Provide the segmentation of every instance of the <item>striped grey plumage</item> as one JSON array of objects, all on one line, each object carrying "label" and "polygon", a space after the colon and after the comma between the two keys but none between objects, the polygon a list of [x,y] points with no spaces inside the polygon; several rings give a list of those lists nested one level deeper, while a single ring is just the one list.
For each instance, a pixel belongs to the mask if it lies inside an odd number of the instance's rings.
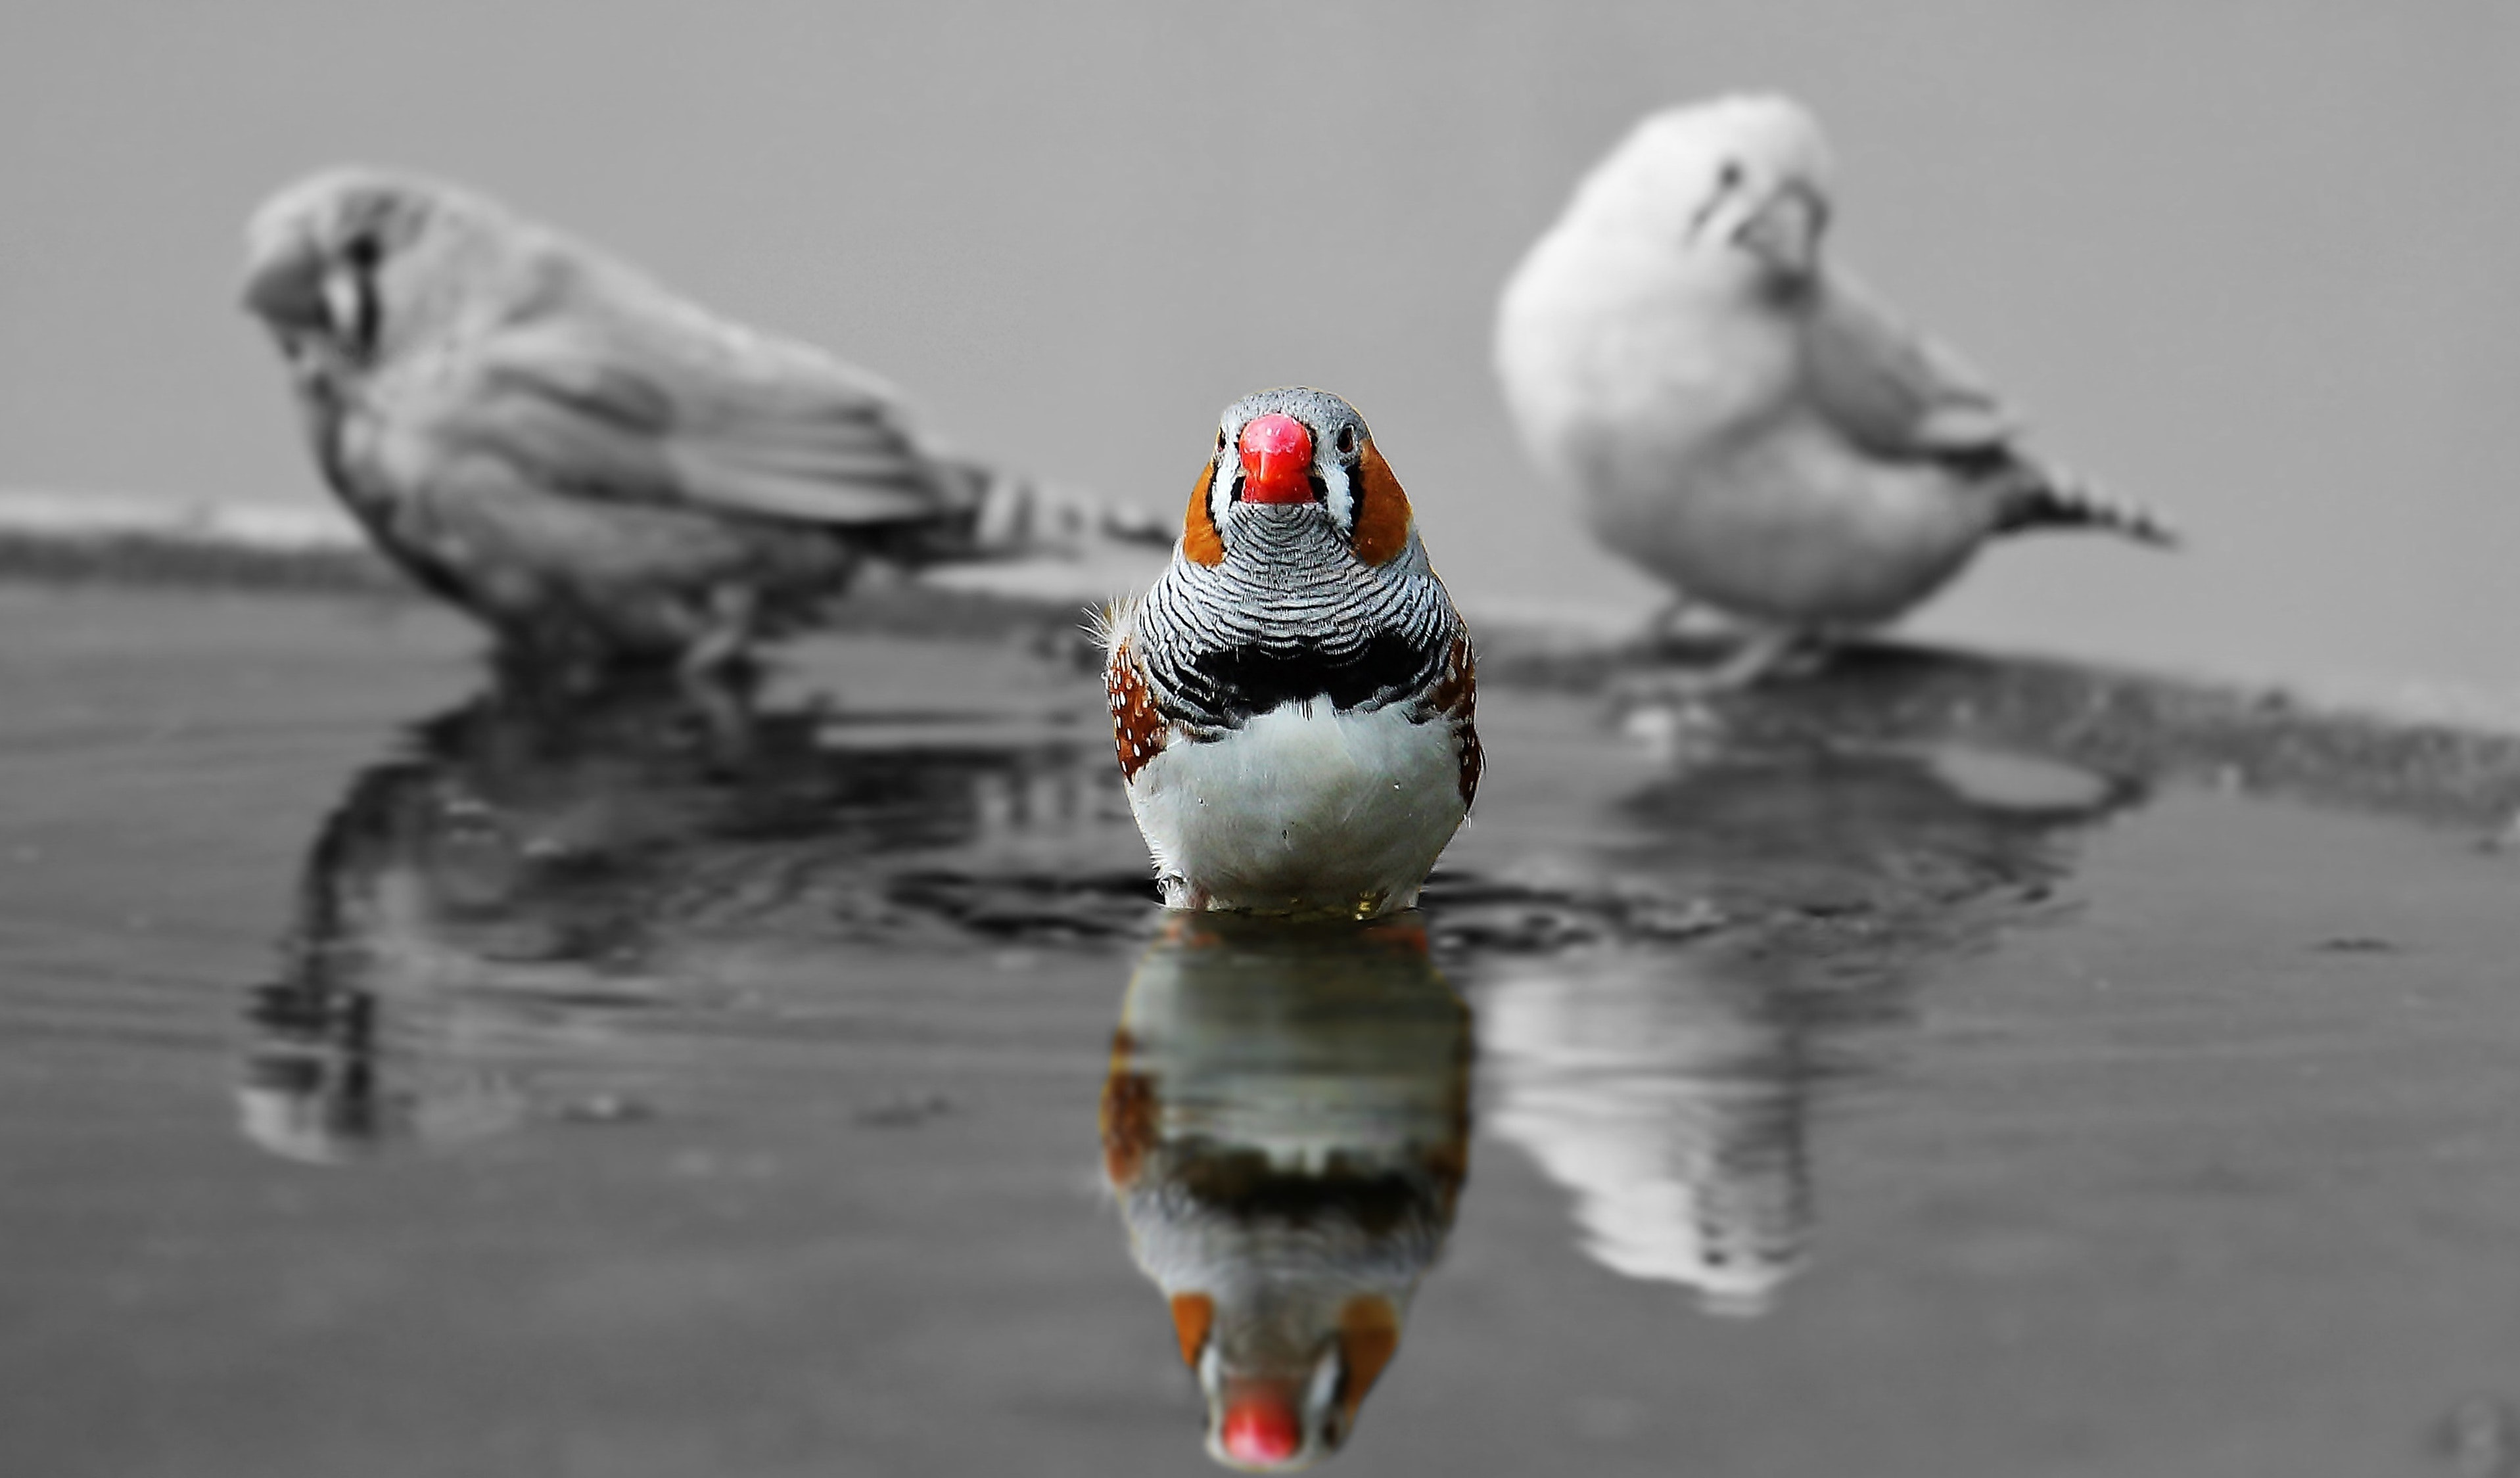
[{"label": "striped grey plumage", "polygon": [[1406,652],[1406,666],[1393,666],[1366,697],[1335,706],[1366,711],[1429,692],[1462,624],[1419,545],[1414,540],[1400,556],[1380,567],[1360,561],[1319,505],[1239,508],[1223,563],[1211,566],[1177,560],[1140,602],[1136,614],[1138,640],[1148,676],[1168,714],[1190,724],[1194,735],[1234,728],[1253,710],[1217,673],[1220,655],[1243,649],[1328,672],[1365,658],[1375,642]]},{"label": "striped grey plumage", "polygon": [[1397,1193],[1398,1214],[1368,1227],[1354,1211],[1336,1204],[1302,1216],[1240,1205],[1224,1205],[1162,1174],[1173,1167],[1159,1161],[1122,1195],[1121,1210],[1131,1230],[1133,1261],[1161,1287],[1220,1291],[1230,1287],[1261,1288],[1308,1272],[1318,1278],[1332,1269],[1350,1286],[1414,1284],[1440,1253],[1451,1224],[1451,1208],[1423,1170],[1388,1172],[1371,1188]]}]

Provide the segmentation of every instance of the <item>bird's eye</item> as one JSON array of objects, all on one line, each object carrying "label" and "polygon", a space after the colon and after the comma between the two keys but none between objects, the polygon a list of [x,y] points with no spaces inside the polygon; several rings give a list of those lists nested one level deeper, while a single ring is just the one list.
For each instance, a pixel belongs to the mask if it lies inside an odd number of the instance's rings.
[{"label": "bird's eye", "polygon": [[1727,159],[1721,167],[1718,178],[1718,184],[1720,189],[1729,191],[1739,187],[1743,182],[1744,172],[1738,160]]},{"label": "bird's eye", "polygon": [[1342,425],[1337,432],[1334,441],[1337,453],[1343,458],[1355,455],[1357,447],[1357,433],[1352,425]]},{"label": "bird's eye", "polygon": [[1221,425],[1217,435],[1216,450],[1222,452],[1228,446],[1228,433]]},{"label": "bird's eye", "polygon": [[348,239],[342,248],[343,256],[355,267],[362,270],[371,270],[382,259],[382,246],[372,233],[362,232]]}]

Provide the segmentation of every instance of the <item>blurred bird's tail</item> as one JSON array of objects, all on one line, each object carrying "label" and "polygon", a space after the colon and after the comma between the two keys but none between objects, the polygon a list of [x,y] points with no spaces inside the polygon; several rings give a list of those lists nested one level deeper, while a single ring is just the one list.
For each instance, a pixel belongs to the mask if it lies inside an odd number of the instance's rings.
[{"label": "blurred bird's tail", "polygon": [[1014,560],[1045,556],[1080,557],[1110,547],[1170,550],[1178,533],[1177,522],[1146,511],[1107,503],[1072,489],[957,459],[944,464],[949,477],[964,480],[970,491],[967,513],[953,524],[940,546],[928,552],[932,559],[960,560]]},{"label": "blurred bird's tail", "polygon": [[2008,533],[2056,528],[2093,528],[2113,531],[2142,544],[2173,549],[2182,542],[2179,531],[2162,516],[2140,503],[2114,496],[2067,469],[2053,467],[2027,469],[2036,473],[2009,497],[1996,531]]}]

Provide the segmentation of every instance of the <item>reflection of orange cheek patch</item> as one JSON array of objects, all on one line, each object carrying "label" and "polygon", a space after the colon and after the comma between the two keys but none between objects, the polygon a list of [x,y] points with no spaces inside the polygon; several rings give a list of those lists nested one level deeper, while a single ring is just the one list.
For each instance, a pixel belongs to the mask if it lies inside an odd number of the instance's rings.
[{"label": "reflection of orange cheek patch", "polygon": [[1400,1331],[1396,1312],[1388,1300],[1378,1295],[1361,1295],[1350,1300],[1340,1314],[1338,1338],[1348,1374],[1344,1396],[1345,1417],[1351,1429],[1364,1400],[1396,1352]]},{"label": "reflection of orange cheek patch", "polygon": [[1193,490],[1186,513],[1183,551],[1186,558],[1201,565],[1214,566],[1223,562],[1225,551],[1208,503],[1216,468],[1212,462],[1202,471]]},{"label": "reflection of orange cheek patch", "polygon": [[1359,560],[1371,565],[1381,565],[1398,557],[1407,546],[1413,515],[1406,496],[1386,461],[1369,441],[1356,471],[1355,519],[1351,545]]},{"label": "reflection of orange cheek patch", "polygon": [[1211,1297],[1202,1293],[1175,1294],[1169,1301],[1180,1350],[1185,1364],[1196,1369],[1200,1354],[1207,1342],[1214,1318],[1214,1303]]},{"label": "reflection of orange cheek patch", "polygon": [[1429,952],[1422,918],[1381,919],[1368,925],[1365,931],[1367,937],[1404,956],[1424,958]]}]

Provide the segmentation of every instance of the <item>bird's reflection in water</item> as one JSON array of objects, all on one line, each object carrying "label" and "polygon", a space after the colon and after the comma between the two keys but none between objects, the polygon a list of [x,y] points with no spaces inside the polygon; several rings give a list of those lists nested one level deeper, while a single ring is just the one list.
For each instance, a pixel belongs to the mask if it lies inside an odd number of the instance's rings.
[{"label": "bird's reflection in water", "polygon": [[1709,1313],[1759,1315],[1803,1263],[1813,1205],[1807,1140],[1815,1089],[1879,1052],[1878,1025],[1903,1019],[1912,990],[2009,927],[2056,909],[2055,888],[2071,867],[2072,835],[2131,800],[2131,793],[2088,776],[1966,755],[1805,750],[1694,756],[1601,819],[1602,849],[1581,864],[1595,892],[1613,899],[1599,927],[1571,930],[1578,942],[1542,951],[1486,950],[1473,965],[1493,1127],[1570,1192],[1584,1250],[1624,1276],[1688,1286]]},{"label": "bird's reflection in water", "polygon": [[241,1128],[250,1141],[290,1158],[339,1162],[390,1143],[445,1144],[510,1129],[536,1111],[519,1065],[568,1053],[590,1058],[625,1012],[690,996],[710,976],[710,945],[763,919],[806,913],[817,929],[878,928],[901,917],[883,895],[889,868],[901,856],[1001,846],[1008,832],[1067,827],[1092,801],[1068,745],[999,738],[969,723],[922,715],[762,709],[747,689],[625,680],[558,694],[499,680],[472,701],[416,726],[394,755],[359,773],[309,849],[276,981],[253,989],[238,1094]]},{"label": "bird's reflection in water", "polygon": [[1385,921],[1302,923],[1219,915],[1173,915],[1131,979],[1102,1107],[1104,1165],[1139,1265],[1168,1298],[1182,1357],[1195,1374],[1207,1406],[1206,1451],[1228,1466],[1276,1471],[1315,1462],[1344,1442],[1370,1390],[1394,1355],[1414,1288],[1440,1251],[1467,1167],[1469,1010],[1429,963],[1423,925],[1413,912]]},{"label": "bird's reflection in water", "polygon": [[1574,1198],[1573,1212],[1587,1254],[1620,1276],[1691,1286],[1709,1313],[1757,1315],[1799,1265],[1808,1211],[1804,1119],[1811,1069],[1794,1008],[1759,1000],[1756,991],[1691,970],[1687,959],[1610,950],[1594,959],[1560,961],[1558,969],[1508,969],[1493,982],[1482,1001],[1489,1072],[1497,1099],[1488,1119],[1495,1132],[1526,1149]]}]

